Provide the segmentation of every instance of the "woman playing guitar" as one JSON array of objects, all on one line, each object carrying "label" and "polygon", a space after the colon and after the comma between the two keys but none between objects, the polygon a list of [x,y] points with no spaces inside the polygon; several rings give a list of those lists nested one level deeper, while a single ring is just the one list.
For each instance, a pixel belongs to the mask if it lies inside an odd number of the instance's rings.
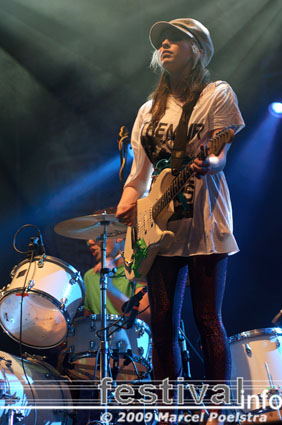
[{"label": "woman playing guitar", "polygon": [[[159,173],[160,160],[170,159],[176,138],[186,138],[184,152],[180,153],[184,164],[191,162],[192,175],[181,192],[174,200],[174,211],[166,227],[175,234],[174,242],[169,246],[164,246],[157,255],[147,276],[151,315],[151,326],[153,341],[153,364],[154,380],[166,379],[175,380],[182,374],[181,356],[178,337],[184,291],[189,271],[189,277],[194,315],[201,337],[205,363],[205,378],[213,381],[228,382],[230,378],[231,362],[228,341],[221,317],[221,309],[225,285],[228,256],[237,252],[238,248],[233,235],[232,210],[229,193],[223,170],[226,163],[228,143],[218,156],[211,154],[201,159],[196,157],[204,145],[222,129],[232,125],[237,133],[245,125],[238,107],[236,96],[229,84],[223,81],[210,82],[209,73],[206,68],[212,57],[214,50],[210,34],[206,27],[194,19],[182,18],[166,22],[156,22],[150,30],[150,40],[155,50],[152,59],[152,66],[161,70],[161,76],[157,87],[149,100],[140,108],[133,128],[131,141],[135,156],[130,175],[126,182],[116,215],[120,221],[132,226],[136,224],[136,204],[151,184],[151,175]],[[180,120],[185,127],[181,134]]]}]

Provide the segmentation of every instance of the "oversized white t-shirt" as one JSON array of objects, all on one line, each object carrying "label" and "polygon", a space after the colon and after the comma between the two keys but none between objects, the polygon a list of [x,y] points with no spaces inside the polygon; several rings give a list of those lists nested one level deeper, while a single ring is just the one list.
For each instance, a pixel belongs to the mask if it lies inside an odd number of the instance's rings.
[{"label": "oversized white t-shirt", "polygon": [[[228,188],[224,173],[221,171],[216,174],[206,175],[201,180],[192,176],[183,192],[184,198],[191,203],[192,211],[180,218],[168,222],[168,229],[174,232],[176,237],[172,246],[161,251],[158,255],[171,256],[186,256],[219,253],[234,254],[239,250],[233,234],[232,207]],[[156,165],[157,160],[169,157],[174,141],[175,130],[178,125],[182,112],[182,105],[172,97],[169,97],[165,113],[158,123],[153,127],[151,123],[152,116],[150,112],[152,101],[146,102],[139,110],[132,132],[131,144],[134,151],[134,159],[131,170],[125,185],[134,187],[143,194],[150,187],[153,168],[152,162]],[[190,117],[187,130],[187,157],[193,157],[200,151],[200,145],[207,143],[209,133],[214,130],[234,125],[237,132],[244,127],[244,122],[238,107],[237,98],[231,87],[226,82],[217,81],[207,85],[201,94]],[[175,201],[175,207],[181,210],[181,199]],[[150,158],[150,164],[145,156]]]}]

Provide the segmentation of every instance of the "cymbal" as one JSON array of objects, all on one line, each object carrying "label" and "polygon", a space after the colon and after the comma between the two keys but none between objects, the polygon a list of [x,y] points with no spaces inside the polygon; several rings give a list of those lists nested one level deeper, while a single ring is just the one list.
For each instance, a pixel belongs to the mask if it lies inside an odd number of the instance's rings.
[{"label": "cymbal", "polygon": [[96,214],[69,219],[56,224],[53,230],[58,234],[70,238],[86,240],[91,239],[95,240],[103,235],[106,226],[107,238],[113,239],[125,236],[126,232],[127,226],[119,222],[115,215],[106,213],[104,214]]}]

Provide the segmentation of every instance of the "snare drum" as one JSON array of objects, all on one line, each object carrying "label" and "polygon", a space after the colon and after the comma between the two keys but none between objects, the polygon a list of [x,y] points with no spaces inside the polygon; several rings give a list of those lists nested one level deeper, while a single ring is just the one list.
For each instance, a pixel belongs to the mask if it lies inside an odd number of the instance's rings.
[{"label": "snare drum", "polygon": [[24,345],[36,348],[49,348],[57,346],[65,339],[70,325],[75,315],[78,308],[84,301],[85,290],[83,281],[79,273],[71,266],[61,260],[47,255],[45,258],[37,257],[31,262],[27,259],[20,263],[17,267],[13,278],[11,282],[2,292],[0,302],[0,323],[5,332],[11,336],[15,341],[21,341]]},{"label": "snare drum", "polygon": [[[236,380],[237,377],[244,377],[244,391],[245,401],[249,395],[261,395],[265,389],[269,392],[268,397],[275,393],[281,396],[282,372],[282,328],[262,328],[240,333],[229,338],[232,358],[232,380]],[[261,405],[257,405],[253,397],[253,401],[248,407],[245,403],[244,411],[250,411],[258,409]],[[266,408],[270,405],[266,400]],[[275,399],[273,403],[275,406]]]},{"label": "snare drum", "polygon": [[[72,405],[71,393],[68,386],[68,381],[62,378],[55,369],[34,355],[23,360],[0,350],[0,385],[1,389],[0,406],[0,423],[4,425],[9,423],[21,423],[21,419],[25,425],[35,425],[49,424],[72,425],[73,421],[69,415],[70,410],[65,408]],[[34,409],[33,406],[46,407],[43,409]],[[52,407],[56,405],[56,409]]]},{"label": "snare drum", "polygon": [[[151,370],[151,334],[149,326],[141,320],[136,319],[135,323],[131,329],[125,329],[114,326],[114,323],[118,321],[118,326],[122,326],[124,319],[120,316],[107,314],[107,325],[109,328],[109,349],[110,359],[109,366],[113,375],[113,379],[131,381],[136,381],[146,379]],[[92,314],[92,315],[75,319],[69,333],[67,340],[67,347],[64,356],[63,366],[64,370],[72,379],[87,380],[99,379],[99,361],[96,363],[98,348],[99,350],[100,339],[97,334],[101,328],[101,315]]]}]

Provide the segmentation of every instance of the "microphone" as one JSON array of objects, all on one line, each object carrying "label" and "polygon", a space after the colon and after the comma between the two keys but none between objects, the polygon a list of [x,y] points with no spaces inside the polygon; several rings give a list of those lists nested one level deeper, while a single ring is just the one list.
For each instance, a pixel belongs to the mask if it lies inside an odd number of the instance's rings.
[{"label": "microphone", "polygon": [[39,255],[45,255],[46,253],[46,252],[42,236],[41,232],[39,231],[38,245],[39,251],[38,249]]},{"label": "microphone", "polygon": [[136,294],[132,297],[126,302],[122,305],[122,312],[124,313],[128,313],[136,306],[138,306],[140,301],[147,292],[148,290],[146,286],[145,286]]},{"label": "microphone", "polygon": [[40,232],[38,232],[37,235],[38,236],[30,237],[30,242],[28,246],[29,247],[29,251],[27,253],[29,257],[34,256],[46,256],[46,253],[43,241],[42,236]]},{"label": "microphone", "polygon": [[133,325],[135,321],[137,314],[138,316],[139,311],[138,307],[139,306],[139,302],[138,301],[138,305],[137,307],[137,305],[133,307],[131,313],[127,322],[127,329],[130,329]]}]

